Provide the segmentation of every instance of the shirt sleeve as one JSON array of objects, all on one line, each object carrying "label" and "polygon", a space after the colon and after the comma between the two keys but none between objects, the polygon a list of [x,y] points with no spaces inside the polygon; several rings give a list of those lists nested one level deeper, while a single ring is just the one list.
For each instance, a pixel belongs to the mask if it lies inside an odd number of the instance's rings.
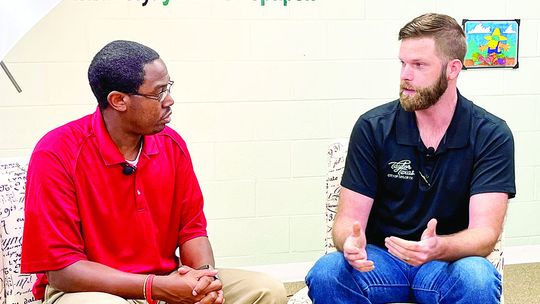
[{"label": "shirt sleeve", "polygon": [[516,193],[515,182],[514,143],[513,137],[509,127],[502,120],[500,124],[490,124],[484,127],[483,131],[479,133],[477,138],[478,142],[476,146],[475,158],[471,188],[471,196],[475,194],[484,193],[497,192],[508,193],[510,199],[514,197]]},{"label": "shirt sleeve", "polygon": [[46,151],[38,151],[33,153],[28,170],[25,199],[25,222],[23,236],[21,259],[21,272],[26,273],[36,273],[65,268],[79,260],[86,259],[80,227],[80,221],[73,181],[68,172],[68,166],[64,163],[53,153]]},{"label": "shirt sleeve", "polygon": [[177,199],[181,201],[181,214],[179,236],[179,245],[181,245],[187,241],[196,237],[207,236],[207,221],[203,210],[204,202],[203,196],[197,179],[193,167],[190,156],[185,147],[184,148],[184,153],[185,157],[180,163],[177,169],[180,174],[177,174],[177,187],[179,196]]},{"label": "shirt sleeve", "polygon": [[346,188],[369,197],[374,198],[376,194],[377,184],[377,171],[376,144],[372,129],[368,121],[360,117],[356,123],[351,134],[342,181],[341,185]]}]

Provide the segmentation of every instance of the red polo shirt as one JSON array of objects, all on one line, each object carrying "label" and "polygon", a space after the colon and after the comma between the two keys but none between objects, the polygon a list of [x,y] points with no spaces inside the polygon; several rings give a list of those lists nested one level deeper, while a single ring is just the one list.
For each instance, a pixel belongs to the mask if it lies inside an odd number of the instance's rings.
[{"label": "red polo shirt", "polygon": [[[80,260],[94,261],[125,272],[165,274],[174,270],[179,264],[174,252],[179,245],[193,238],[207,236],[202,194],[184,141],[175,131],[167,127],[160,133],[144,137],[144,143],[136,171],[130,175],[122,174],[122,164],[125,160],[111,139],[106,129],[99,108],[95,113],[69,123],[50,132],[39,141],[32,155],[27,176],[25,207],[25,219],[21,263],[21,271],[25,273],[40,273],[64,268]],[[34,294],[37,299],[43,299],[46,276],[40,276],[34,288]]]}]

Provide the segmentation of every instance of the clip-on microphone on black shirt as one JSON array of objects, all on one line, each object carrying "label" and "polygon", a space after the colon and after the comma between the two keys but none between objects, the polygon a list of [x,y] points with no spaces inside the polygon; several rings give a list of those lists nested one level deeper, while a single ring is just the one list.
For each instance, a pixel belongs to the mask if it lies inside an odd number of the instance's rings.
[{"label": "clip-on microphone on black shirt", "polygon": [[425,155],[427,159],[428,158],[431,158],[435,156],[435,149],[432,147],[428,147]]}]

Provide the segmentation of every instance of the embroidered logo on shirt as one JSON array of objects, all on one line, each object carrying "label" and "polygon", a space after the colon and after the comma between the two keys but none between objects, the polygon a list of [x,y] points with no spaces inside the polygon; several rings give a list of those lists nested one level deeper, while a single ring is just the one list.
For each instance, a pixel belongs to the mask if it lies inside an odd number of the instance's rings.
[{"label": "embroidered logo on shirt", "polygon": [[411,161],[409,160],[402,160],[400,161],[393,161],[388,163],[394,174],[391,173],[387,174],[387,177],[394,178],[396,178],[408,180],[412,180],[415,173],[411,166]]}]

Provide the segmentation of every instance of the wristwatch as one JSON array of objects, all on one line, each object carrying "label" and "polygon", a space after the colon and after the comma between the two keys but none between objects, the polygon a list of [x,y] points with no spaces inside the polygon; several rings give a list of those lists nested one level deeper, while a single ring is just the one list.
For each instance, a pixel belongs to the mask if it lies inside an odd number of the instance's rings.
[{"label": "wristwatch", "polygon": [[[206,270],[206,269],[210,270],[214,270],[214,267],[208,264],[205,264],[197,268],[197,270]],[[216,275],[213,276],[214,280],[219,280],[219,278],[216,273]]]},{"label": "wristwatch", "polygon": [[212,270],[214,269],[211,265],[207,264],[205,264],[197,268],[197,270],[203,270],[208,269]]}]

